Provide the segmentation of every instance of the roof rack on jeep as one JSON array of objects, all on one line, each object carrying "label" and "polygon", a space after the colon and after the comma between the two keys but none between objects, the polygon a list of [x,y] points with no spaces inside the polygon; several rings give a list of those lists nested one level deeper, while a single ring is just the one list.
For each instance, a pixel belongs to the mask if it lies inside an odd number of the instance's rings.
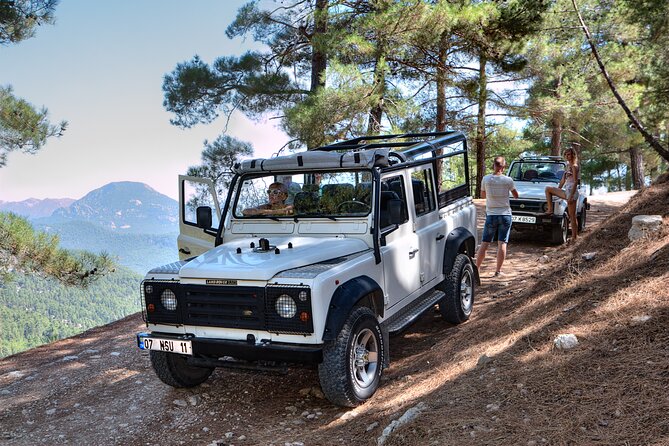
[{"label": "roof rack on jeep", "polygon": [[564,161],[564,158],[560,156],[552,156],[538,155],[534,155],[532,156],[523,156],[519,157],[519,161],[536,160],[549,160]]},{"label": "roof rack on jeep", "polygon": [[365,136],[326,145],[318,147],[312,150],[325,151],[336,151],[340,150],[357,151],[365,149],[386,148],[407,149],[399,152],[407,159],[412,159],[417,156],[432,150],[436,150],[448,144],[456,142],[463,141],[466,145],[466,137],[461,131],[446,131],[444,132],[410,133],[385,135]]}]

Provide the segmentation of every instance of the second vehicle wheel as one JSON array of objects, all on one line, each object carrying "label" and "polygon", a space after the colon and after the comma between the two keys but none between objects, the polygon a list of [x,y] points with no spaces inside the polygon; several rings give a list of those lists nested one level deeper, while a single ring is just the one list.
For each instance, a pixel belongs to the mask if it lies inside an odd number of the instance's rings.
[{"label": "second vehicle wheel", "polygon": [[551,238],[552,243],[557,244],[562,244],[566,243],[568,234],[569,225],[568,216],[564,215],[559,226],[557,225],[552,225]]},{"label": "second vehicle wheel", "polygon": [[578,229],[579,233],[583,231],[586,225],[586,219],[587,215],[586,204],[584,203],[580,213],[578,217],[577,216],[578,222]]},{"label": "second vehicle wheel", "polygon": [[475,293],[474,272],[470,258],[464,254],[458,254],[456,258],[450,273],[444,281],[439,287],[445,294],[439,304],[440,313],[445,320],[450,323],[458,324],[468,320],[471,314],[474,300]]},{"label": "second vehicle wheel", "polygon": [[319,378],[324,395],[334,404],[346,407],[354,407],[360,405],[372,396],[378,388],[383,368],[385,351],[381,328],[373,311],[365,306],[354,309],[349,316],[336,339],[326,344],[323,350],[323,361],[318,367]]},{"label": "second vehicle wheel", "polygon": [[206,381],[212,373],[215,368],[191,366],[187,362],[187,356],[171,353],[151,350],[150,355],[151,363],[157,375],[164,383],[176,388],[185,388],[194,387]]}]

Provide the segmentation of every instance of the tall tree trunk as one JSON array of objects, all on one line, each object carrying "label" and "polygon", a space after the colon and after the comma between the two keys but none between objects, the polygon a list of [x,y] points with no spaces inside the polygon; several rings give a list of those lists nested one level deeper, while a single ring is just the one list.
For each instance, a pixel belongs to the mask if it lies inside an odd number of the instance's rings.
[{"label": "tall tree trunk", "polygon": [[[552,113],[551,120],[551,137],[550,156],[559,156],[561,152],[561,141],[563,126],[563,114],[561,110],[557,110]],[[555,88],[555,96],[558,100],[560,97],[560,88],[562,84],[562,76],[559,74]]]},{"label": "tall tree trunk", "polygon": [[669,148],[665,148],[657,138],[650,134],[636,116],[632,112],[622,97],[617,90],[601,58],[587,26],[586,25],[581,15],[575,0],[571,0],[574,9],[578,17],[579,22],[588,42],[602,74],[606,80],[611,91],[626,114],[631,123],[640,133],[648,144],[663,158],[669,162]]},{"label": "tall tree trunk", "polygon": [[438,62],[436,74],[436,92],[437,96],[436,105],[436,119],[435,128],[437,132],[442,132],[446,130],[446,64],[448,45],[448,37],[445,32],[441,37],[438,54]]},{"label": "tall tree trunk", "polygon": [[314,16],[314,27],[313,34],[311,38],[312,51],[311,64],[311,83],[310,92],[314,93],[318,87],[325,87],[325,76],[327,65],[327,55],[323,48],[321,38],[327,31],[328,9],[328,0],[316,0]]},{"label": "tall tree trunk", "polygon": [[550,156],[559,156],[561,151],[562,122],[562,116],[560,112],[555,112],[551,119],[551,137]]},{"label": "tall tree trunk", "polygon": [[644,178],[643,159],[641,151],[638,147],[633,147],[629,149],[630,158],[630,162],[632,182],[632,188],[636,190],[640,190],[644,188]]},{"label": "tall tree trunk", "polygon": [[374,79],[373,94],[377,94],[379,98],[377,102],[370,111],[367,131],[368,135],[376,135],[380,134],[382,116],[384,111],[385,76],[385,53],[382,43],[378,43],[376,62],[374,74]]},{"label": "tall tree trunk", "polygon": [[477,166],[476,183],[476,189],[475,194],[477,198],[481,198],[481,184],[485,171],[486,152],[485,147],[485,137],[486,125],[485,121],[487,98],[487,83],[486,70],[487,60],[484,55],[480,55],[479,60],[479,88],[477,125],[475,141]]}]

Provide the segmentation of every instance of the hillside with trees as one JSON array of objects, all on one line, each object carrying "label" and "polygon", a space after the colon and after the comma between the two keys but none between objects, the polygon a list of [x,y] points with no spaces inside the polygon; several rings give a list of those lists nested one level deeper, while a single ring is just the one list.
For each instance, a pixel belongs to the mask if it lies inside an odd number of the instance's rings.
[{"label": "hillside with trees", "polygon": [[0,332],[0,358],[40,345],[80,333],[88,329],[112,322],[139,311],[139,288],[140,276],[124,268],[118,268],[84,288],[67,286],[53,279],[32,275],[18,274],[14,276],[13,280],[0,283],[0,318],[2,325]]}]

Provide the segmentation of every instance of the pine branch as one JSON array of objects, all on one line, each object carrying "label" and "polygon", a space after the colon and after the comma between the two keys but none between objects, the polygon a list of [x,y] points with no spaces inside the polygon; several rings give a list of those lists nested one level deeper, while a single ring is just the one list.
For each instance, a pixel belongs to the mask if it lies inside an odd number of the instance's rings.
[{"label": "pine branch", "polygon": [[619,93],[600,56],[593,39],[582,17],[575,0],[571,0],[574,9],[590,47],[602,74],[605,78],[611,91],[616,98],[619,104],[624,111],[634,128],[636,128],[646,141],[660,156],[669,162],[669,149],[663,147],[659,140],[649,133],[633,112],[631,111],[622,97]]}]

